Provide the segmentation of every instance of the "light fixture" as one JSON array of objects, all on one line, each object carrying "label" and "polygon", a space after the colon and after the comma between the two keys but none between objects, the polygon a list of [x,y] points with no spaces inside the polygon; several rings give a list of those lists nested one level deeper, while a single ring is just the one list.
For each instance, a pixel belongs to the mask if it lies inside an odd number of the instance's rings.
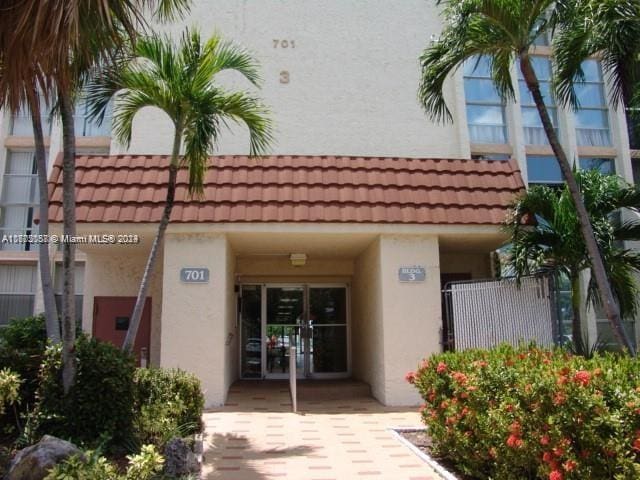
[{"label": "light fixture", "polygon": [[307,260],[307,255],[303,253],[292,253],[290,256],[290,261],[292,266],[296,267],[300,267],[305,265]]}]

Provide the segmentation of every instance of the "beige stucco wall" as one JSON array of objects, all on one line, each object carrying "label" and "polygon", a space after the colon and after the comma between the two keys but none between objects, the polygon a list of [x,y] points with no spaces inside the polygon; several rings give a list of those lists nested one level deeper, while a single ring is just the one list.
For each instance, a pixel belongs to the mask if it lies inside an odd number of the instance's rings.
[{"label": "beige stucco wall", "polygon": [[353,376],[369,384],[375,398],[384,403],[385,399],[384,340],[384,330],[382,306],[382,287],[380,259],[380,242],[378,238],[355,260],[352,294],[352,325],[351,329],[352,349],[352,364]]},{"label": "beige stucco wall", "polygon": [[[148,253],[146,248],[134,246],[126,247],[108,246],[102,249],[87,249],[86,254],[84,281],[83,316],[83,331],[92,332],[94,296],[113,296],[136,297],[146,262]],[[162,302],[162,287],[163,275],[162,250],[155,269],[151,277],[149,295],[152,299],[151,326],[151,336],[149,358],[152,365],[160,365]]]},{"label": "beige stucco wall", "polygon": [[[382,236],[380,240],[380,269],[384,344],[384,403],[388,405],[412,405],[421,402],[416,390],[403,379],[409,370],[415,370],[421,359],[433,353],[441,351],[440,339],[441,317],[440,273],[438,240],[437,236]],[[425,282],[403,283],[398,280],[398,267],[418,265],[426,267],[426,278]]]},{"label": "beige stucco wall", "polygon": [[[164,367],[177,367],[193,373],[201,380],[207,408],[220,405],[224,402],[227,391],[226,384],[232,379],[231,367],[225,367],[227,360],[233,356],[233,347],[226,345],[228,336],[234,332],[229,331],[233,290],[230,254],[228,241],[224,235],[184,234],[167,234],[165,241],[164,270],[163,280],[164,284],[162,328],[162,346],[160,364]],[[210,272],[210,282],[203,284],[181,283],[179,270],[184,267],[207,267]]]},{"label": "beige stucco wall", "polygon": [[457,252],[455,253],[440,253],[440,267],[441,273],[470,273],[473,279],[482,279],[491,277],[490,253],[469,253]]},{"label": "beige stucco wall", "polygon": [[[190,15],[182,22],[157,27],[178,36],[186,26],[198,26],[205,37],[217,32],[249,49],[260,63],[263,81],[259,95],[270,108],[275,123],[277,143],[272,151],[278,154],[424,156],[468,158],[469,146],[464,116],[464,98],[461,82],[446,81],[444,91],[456,123],[444,125],[429,121],[415,98],[420,74],[418,59],[432,35],[437,36],[442,28],[436,3],[419,0],[369,0],[365,2],[326,0],[321,2],[281,0],[275,1],[218,0],[213,4],[210,0],[193,1]],[[173,126],[167,116],[149,107],[135,117],[130,153],[170,153]],[[247,129],[232,124],[231,133],[222,135],[218,151],[222,154],[247,154],[249,145]],[[232,72],[222,72],[217,78],[225,86],[253,90],[248,82]],[[112,153],[120,153],[125,149],[113,142]],[[281,83],[283,72],[287,72],[289,82]]]}]

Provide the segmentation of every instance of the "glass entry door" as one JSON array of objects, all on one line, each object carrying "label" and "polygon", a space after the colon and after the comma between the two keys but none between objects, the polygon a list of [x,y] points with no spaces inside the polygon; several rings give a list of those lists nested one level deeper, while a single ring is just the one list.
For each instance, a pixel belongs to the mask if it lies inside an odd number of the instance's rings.
[{"label": "glass entry door", "polygon": [[314,376],[339,376],[348,372],[347,340],[347,310],[346,287],[308,287],[309,319],[308,325],[309,331],[309,375]]},{"label": "glass entry door", "polygon": [[243,378],[288,378],[289,374],[291,347],[296,346],[296,369],[298,378],[324,378],[348,376],[348,305],[347,290],[345,286],[323,285],[242,285],[241,290],[240,308],[241,332],[241,374]]},{"label": "glass entry door", "polygon": [[298,377],[303,377],[306,369],[305,358],[306,345],[305,326],[305,289],[301,287],[266,287],[266,345],[265,378],[279,378],[288,377],[290,364],[290,347],[296,346],[296,369]]}]

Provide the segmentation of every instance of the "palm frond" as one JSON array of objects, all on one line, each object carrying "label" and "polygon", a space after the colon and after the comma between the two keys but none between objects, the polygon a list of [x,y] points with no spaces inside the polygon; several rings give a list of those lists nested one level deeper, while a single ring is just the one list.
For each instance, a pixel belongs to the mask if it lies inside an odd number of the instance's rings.
[{"label": "palm frond", "polygon": [[270,112],[257,98],[249,94],[242,92],[222,94],[218,100],[219,114],[225,119],[229,119],[236,123],[243,123],[248,127],[250,138],[250,155],[261,155],[265,153],[274,140],[272,123],[269,117]]}]

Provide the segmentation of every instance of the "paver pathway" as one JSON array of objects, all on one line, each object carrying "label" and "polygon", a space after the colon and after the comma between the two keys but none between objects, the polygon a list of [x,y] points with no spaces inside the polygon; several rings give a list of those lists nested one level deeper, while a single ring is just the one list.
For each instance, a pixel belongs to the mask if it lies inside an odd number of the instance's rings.
[{"label": "paver pathway", "polygon": [[265,387],[263,382],[253,387],[246,384],[231,387],[228,403],[222,408],[205,413],[204,465],[202,479],[254,480],[283,479],[308,480],[341,480],[364,479],[405,480],[435,480],[440,478],[434,471],[388,431],[389,427],[414,427],[420,425],[419,414],[413,409],[397,409],[385,407],[369,397],[344,400],[299,401],[299,414],[292,413],[288,391],[284,385]]}]

